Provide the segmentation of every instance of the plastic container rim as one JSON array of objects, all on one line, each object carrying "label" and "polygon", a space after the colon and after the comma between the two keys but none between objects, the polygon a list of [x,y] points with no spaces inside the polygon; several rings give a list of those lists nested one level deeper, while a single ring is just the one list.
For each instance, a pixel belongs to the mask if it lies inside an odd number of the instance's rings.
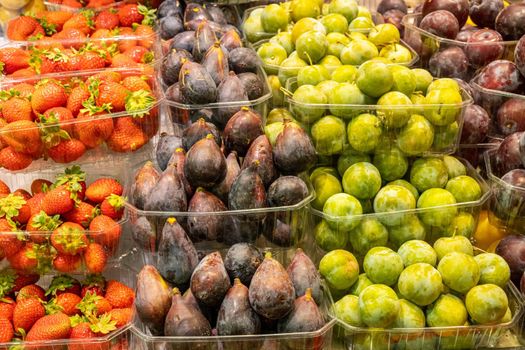
[{"label": "plastic container rim", "polygon": [[492,89],[486,88],[480,85],[479,86],[478,80],[481,74],[477,74],[477,75],[473,77],[470,83],[479,93],[504,97],[508,98],[521,99],[525,100],[525,95],[522,95],[514,93],[503,91]]},{"label": "plastic container rim", "polygon": [[492,158],[497,151],[498,150],[494,148],[487,150],[484,154],[485,166],[489,180],[495,183],[500,186],[506,187],[513,191],[520,192],[525,192],[525,188],[513,185],[504,181],[499,177],[492,171],[493,160]]}]

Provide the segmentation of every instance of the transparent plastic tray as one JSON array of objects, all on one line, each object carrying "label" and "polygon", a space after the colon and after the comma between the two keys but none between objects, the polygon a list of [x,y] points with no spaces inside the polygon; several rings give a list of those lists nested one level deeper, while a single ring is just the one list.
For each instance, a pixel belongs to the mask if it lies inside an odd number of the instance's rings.
[{"label": "transparent plastic tray", "polygon": [[108,5],[93,7],[89,7],[85,6],[78,8],[57,3],[50,1],[44,1],[44,5],[45,5],[48,11],[59,11],[74,12],[78,12],[86,8],[89,8],[100,12],[114,8],[130,3],[134,2],[130,0],[118,0]]},{"label": "transparent plastic tray", "polygon": [[508,336],[508,332],[520,325],[523,314],[523,306],[522,295],[510,281],[505,288],[509,303],[509,308],[512,313],[512,318],[509,322],[493,325],[478,325],[447,327],[376,329],[354,327],[338,319],[337,325],[334,332],[334,337],[344,337],[345,349],[354,350],[360,349],[375,350],[405,349],[416,350],[434,350],[467,349],[472,350],[486,348],[500,348],[496,346],[503,338]]},{"label": "transparent plastic tray", "polygon": [[[418,54],[420,58],[418,65],[424,68],[429,68],[429,61],[433,54],[444,50],[451,47],[458,47],[467,53],[467,49],[475,45],[464,42],[440,37],[419,28],[419,24],[423,16],[421,13],[413,13],[405,16],[402,21],[405,28],[404,35],[404,41],[410,45]],[[514,51],[517,41],[503,41],[498,43],[501,53],[500,55],[494,55],[494,60],[501,59],[514,60]],[[483,64],[474,64],[469,61],[469,70],[465,77],[460,78],[467,81],[474,76],[476,70],[484,66]],[[492,46],[496,43],[493,42],[475,43],[476,50],[486,50],[493,53],[496,51]],[[472,57],[479,57],[479,55],[472,54]],[[477,63],[485,63],[483,62],[474,62]]]},{"label": "transparent plastic tray", "polygon": [[[475,222],[472,232],[473,235],[477,226],[480,213],[491,196],[490,187],[475,169],[465,159],[457,158],[467,167],[467,174],[476,180],[480,186],[482,193],[480,198],[475,201],[438,206],[430,208],[419,208],[408,210],[404,210],[387,213],[371,213],[344,217],[328,215],[317,209],[310,207],[310,221],[307,227],[310,229],[307,235],[312,240],[306,250],[311,256],[323,256],[326,252],[314,241],[315,231],[315,227],[322,221],[330,221],[335,227],[334,232],[346,232],[345,226],[350,221],[357,222],[366,219],[378,219],[380,222],[401,223],[409,216],[419,216],[432,213],[439,213],[447,209],[456,209],[457,213],[467,213],[471,215]],[[425,229],[425,241],[432,243],[439,238],[445,236],[445,228],[425,225],[421,222]],[[391,245],[397,250],[398,247],[393,242],[389,241],[387,245]],[[364,258],[355,251],[356,257],[360,258]],[[385,225],[390,231],[391,225]],[[348,250],[355,252],[350,246]]]},{"label": "transparent plastic tray", "polygon": [[[105,350],[114,349],[123,350],[132,349],[129,345],[131,334],[131,323],[103,336],[94,338],[76,339],[67,339],[40,341],[32,341],[0,343],[0,349],[4,350],[17,349],[22,349],[26,350],[33,349],[46,350],[79,349],[85,350],[90,349],[96,349]],[[102,275],[108,280],[118,280],[134,290],[136,289],[136,271],[125,263],[115,262]],[[53,275],[45,275],[36,283],[45,288],[51,283]],[[82,274],[71,274],[69,275],[81,281],[88,275]]]},{"label": "transparent plastic tray", "polygon": [[[168,108],[173,123],[184,125],[187,125],[196,120],[202,115],[218,113],[223,109],[230,111],[232,115],[243,107],[249,107],[259,113],[263,121],[263,125],[265,124],[266,116],[269,111],[269,102],[272,96],[271,88],[269,86],[266,74],[260,66],[257,69],[257,74],[263,83],[264,87],[263,95],[255,100],[231,102],[217,102],[206,104],[194,105],[196,104],[184,104],[172,101],[165,97],[164,103]],[[163,91],[165,92],[167,88],[163,83]],[[162,81],[159,71],[158,80]]]},{"label": "transparent plastic tray", "polygon": [[[77,164],[107,161],[115,161],[124,157],[128,154],[133,153],[135,162],[147,158],[151,152],[152,146],[151,140],[155,138],[159,125],[159,117],[160,113],[159,108],[163,98],[160,88],[152,75],[149,75],[150,68],[146,68],[147,72],[142,69],[132,68],[116,68],[114,69],[105,69],[97,71],[69,72],[50,74],[44,77],[38,76],[8,80],[0,83],[0,91],[6,91],[18,84],[25,83],[33,85],[43,79],[50,80],[56,80],[62,83],[74,82],[79,80],[85,80],[97,73],[102,73],[107,74],[113,72],[119,72],[123,77],[132,76],[146,76],[156,101],[148,109],[133,111],[138,115],[143,114],[145,118],[149,118],[140,125],[144,137],[140,139],[144,145],[135,145],[128,143],[119,144],[119,149],[111,149],[105,142],[97,147],[90,149],[86,146],[86,152],[78,159],[71,162]],[[36,157],[29,166],[20,170],[24,172],[38,170],[51,167],[63,167],[65,163],[55,163],[53,160],[44,158],[45,151],[40,157]],[[113,119],[114,123],[117,119],[132,117],[132,113],[125,112],[112,113],[97,115],[95,120]],[[51,124],[44,126],[37,126],[33,128],[25,129],[20,129],[10,133],[15,136],[18,131],[22,133],[31,130],[38,130],[41,135],[45,129],[52,128],[56,128],[57,124]],[[64,122],[60,124],[64,125],[76,127],[88,122],[92,122],[92,119],[79,121],[74,119],[70,122]],[[0,137],[10,132],[0,128]]]},{"label": "transparent plastic tray", "polygon": [[516,186],[509,184],[500,178],[505,174],[499,172],[496,156],[496,149],[485,152],[485,162],[487,175],[489,183],[492,189],[492,196],[489,207],[489,219],[492,224],[507,231],[519,234],[523,234],[525,225],[525,188]]},{"label": "transparent plastic tray", "polygon": [[[437,146],[435,141],[429,150],[416,156],[427,155],[440,155],[453,153],[457,148],[460,138],[464,120],[463,116],[466,107],[474,102],[469,94],[463,89],[461,91],[463,102],[460,104],[438,104],[386,105],[382,106],[376,105],[349,105],[311,104],[295,101],[288,92],[294,92],[297,88],[297,78],[291,78],[287,80],[286,89],[288,93],[285,94],[289,109],[293,112],[299,110],[308,113],[308,111],[316,112],[314,114],[331,115],[337,112],[337,115],[343,115],[342,120],[347,121],[360,114],[365,113],[369,113],[378,116],[380,120],[385,117],[388,113],[394,113],[398,111],[408,111],[413,110],[413,114],[417,114],[425,116],[425,113],[435,110],[448,109],[457,109],[457,114],[455,120],[457,124],[457,135],[449,140],[442,140]],[[396,128],[387,128],[383,125],[383,133],[381,137],[388,137],[393,143],[397,144],[399,135],[403,129]],[[440,127],[434,126],[435,134],[441,129],[445,129],[451,124]],[[341,140],[344,149],[350,147],[346,141],[346,132],[345,135],[345,140]],[[307,128],[311,127],[314,123],[309,123],[299,119]],[[347,117],[345,113],[348,113]]]}]

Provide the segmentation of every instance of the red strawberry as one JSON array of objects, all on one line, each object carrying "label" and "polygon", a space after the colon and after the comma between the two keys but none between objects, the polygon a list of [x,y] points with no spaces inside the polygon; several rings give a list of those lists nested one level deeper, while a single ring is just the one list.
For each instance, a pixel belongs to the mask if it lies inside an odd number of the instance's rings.
[{"label": "red strawberry", "polygon": [[33,197],[31,195],[28,191],[18,188],[20,189],[16,189],[13,193],[13,195],[18,196],[25,200],[26,201]]},{"label": "red strawberry", "polygon": [[111,106],[111,113],[120,112],[126,110],[126,100],[130,92],[124,87],[121,84],[109,82],[102,82],[99,87],[99,94],[97,100],[97,106],[102,106],[106,104]]},{"label": "red strawberry", "polygon": [[35,270],[38,266],[37,256],[35,251],[38,247],[32,243],[28,243],[21,248],[17,253],[13,255],[8,257],[8,261],[10,262],[12,268],[16,269],[15,270],[27,272]]},{"label": "red strawberry", "polygon": [[[91,330],[90,323],[86,322],[82,322],[72,328],[69,339],[89,339],[96,338],[98,335]],[[90,350],[92,346],[78,344],[78,345],[71,343],[68,348],[70,350],[84,350],[88,346]]]},{"label": "red strawberry", "polygon": [[[131,68],[136,68],[140,66],[130,57],[124,54],[119,53],[112,57],[112,61],[110,67],[115,68],[120,68],[124,67]],[[135,43],[129,45],[134,46],[135,46]]]},{"label": "red strawberry", "polygon": [[155,40],[156,34],[152,27],[149,25],[147,25],[142,24],[135,27],[135,32],[134,30],[135,35],[141,38],[138,42],[139,45],[149,49],[152,47]]},{"label": "red strawberry", "polygon": [[125,198],[118,195],[112,194],[105,198],[100,207],[101,213],[102,214],[111,218],[115,220],[120,220],[124,212]]},{"label": "red strawberry", "polygon": [[62,5],[73,8],[77,8],[79,9],[83,8],[83,7],[82,3],[76,0],[63,0],[62,3]]},{"label": "red strawberry", "polygon": [[73,13],[68,11],[43,11],[39,13],[38,12],[36,17],[42,22],[43,19],[47,24],[54,26],[54,28],[57,32],[61,31],[64,24],[66,22],[72,17]]},{"label": "red strawberry", "polygon": [[3,63],[3,74],[9,75],[21,69],[28,68],[29,66],[29,61],[30,57],[29,52],[24,49],[13,47],[0,48],[0,62]]},{"label": "red strawberry", "polygon": [[126,325],[130,322],[131,322],[133,315],[133,310],[130,306],[130,308],[116,308],[112,309],[109,313],[111,317],[111,319],[115,321],[116,323],[116,327],[120,328]]},{"label": "red strawberry", "polygon": [[67,101],[67,109],[71,111],[74,116],[77,116],[80,111],[83,107],[83,103],[89,99],[90,95],[89,91],[85,87],[81,86],[77,86],[72,89]]},{"label": "red strawberry", "polygon": [[51,80],[36,87],[31,100],[33,110],[35,114],[41,114],[48,110],[54,107],[61,107],[66,105],[68,98],[67,94],[64,87],[58,83]]},{"label": "red strawberry", "polygon": [[21,224],[27,223],[31,215],[31,208],[27,205],[27,201],[22,197],[16,194],[17,193],[12,193],[0,199],[0,217],[4,217],[9,222],[11,222],[11,227],[13,222]]},{"label": "red strawberry", "polygon": [[48,154],[55,162],[60,163],[69,163],[74,161],[78,159],[84,155],[86,148],[84,144],[80,141],[76,139],[70,139],[68,140],[63,140],[55,146],[48,149]]},{"label": "red strawberry", "polygon": [[45,316],[45,309],[40,300],[35,298],[26,298],[28,299],[23,299],[16,303],[13,313],[13,325],[16,330],[23,329],[27,333],[33,326],[37,321]]},{"label": "red strawberry", "polygon": [[80,55],[79,68],[79,70],[93,70],[103,68],[106,66],[106,61],[100,54],[93,51],[86,51]]},{"label": "red strawberry", "polygon": [[27,120],[19,120],[10,123],[2,127],[2,140],[9,146],[13,147],[14,150],[32,156],[37,156],[41,154],[43,146],[37,123]]},{"label": "red strawberry", "polygon": [[16,305],[15,301],[12,298],[8,297],[4,297],[0,299],[0,318],[8,319],[8,320],[12,321],[13,317],[13,312]]},{"label": "red strawberry", "polygon": [[5,318],[0,318],[0,343],[7,343],[11,341],[14,335],[13,325],[12,325],[11,321]]},{"label": "red strawberry", "polygon": [[7,29],[7,38],[14,41],[25,41],[31,38],[45,35],[44,29],[37,20],[32,17],[28,16],[19,16],[9,21]]},{"label": "red strawberry", "polygon": [[65,185],[72,195],[71,198],[75,200],[76,203],[84,199],[86,187],[85,179],[86,175],[80,168],[79,166],[71,166],[73,167],[66,168],[64,172],[56,177],[56,180],[54,184],[55,187]]},{"label": "red strawberry", "polygon": [[18,96],[27,98],[30,96],[31,96],[35,89],[34,85],[27,83],[19,83],[19,84],[14,85],[12,89],[20,93],[20,95]]},{"label": "red strawberry", "polygon": [[30,232],[30,238],[32,242],[41,244],[46,242],[49,234],[48,233],[54,230],[62,223],[60,220],[60,216],[56,215],[52,217],[47,215],[44,211],[40,211],[38,214],[32,215],[28,222],[26,226],[26,231]]},{"label": "red strawberry", "polygon": [[68,212],[63,215],[66,220],[83,226],[84,228],[88,227],[91,221],[97,214],[98,210],[90,204],[85,202],[80,202],[74,209]]},{"label": "red strawberry", "polygon": [[146,77],[134,76],[128,76],[122,80],[122,85],[132,92],[143,90],[146,91],[151,91],[151,87],[148,83],[148,78]]},{"label": "red strawberry", "polygon": [[[96,114],[92,116],[87,113],[85,114],[81,112],[77,118],[78,122],[75,126],[75,135],[87,148],[94,148],[100,145],[109,138],[113,131],[113,118],[107,117],[98,118]],[[88,122],[83,122],[88,120]]]},{"label": "red strawberry", "polygon": [[90,273],[102,273],[106,265],[107,260],[107,256],[103,246],[97,243],[90,243],[87,247],[84,253],[85,264],[87,268]]},{"label": "red strawberry", "polygon": [[80,269],[82,260],[80,255],[57,254],[53,261],[53,268],[58,271],[64,273],[69,273],[74,272]]},{"label": "red strawberry", "polygon": [[6,232],[15,232],[16,228],[13,224],[8,222],[6,218],[0,218],[0,249],[7,258],[14,255],[21,250],[24,244],[18,237],[16,233],[11,234]]},{"label": "red strawberry", "polygon": [[31,107],[31,103],[28,99],[20,97],[13,97],[6,101],[2,105],[2,114],[5,120],[9,123],[14,122],[20,120],[33,121],[33,112]]},{"label": "red strawberry", "polygon": [[119,241],[121,233],[121,229],[120,225],[111,218],[107,216],[103,215],[99,215],[92,220],[89,229],[93,232],[97,232],[93,236],[94,241],[104,246],[109,252],[113,252],[118,246]]},{"label": "red strawberry", "polygon": [[66,222],[59,227],[51,233],[51,243],[56,250],[60,253],[74,255],[79,253],[82,251],[88,246],[89,242],[85,234],[84,228],[81,225],[69,222]]},{"label": "red strawberry", "polygon": [[111,30],[119,26],[119,16],[116,14],[108,10],[104,11],[100,12],[96,18],[95,23],[95,28],[98,29],[107,29]]},{"label": "red strawberry", "polygon": [[8,170],[13,171],[21,170],[27,168],[32,162],[32,157],[28,155],[22,153],[16,152],[13,148],[9,146],[0,150],[0,166]]},{"label": "red strawberry", "polygon": [[40,122],[44,124],[44,125],[49,124],[54,124],[58,123],[61,129],[67,132],[71,137],[73,130],[73,124],[71,123],[74,119],[74,117],[70,110],[64,107],[55,107],[47,110],[44,114],[44,118],[40,117]]},{"label": "red strawberry", "polygon": [[45,295],[45,290],[41,287],[35,284],[30,284],[21,288],[17,295],[16,300],[18,302],[23,299],[28,298],[37,298],[43,301],[47,301],[47,297]]},{"label": "red strawberry", "polygon": [[0,196],[3,197],[8,195],[9,193],[10,195],[10,189],[7,185],[6,183],[1,180],[0,181]]},{"label": "red strawberry", "polygon": [[31,193],[34,195],[42,193],[48,190],[52,184],[53,183],[49,181],[44,179],[35,179],[31,184]]},{"label": "red strawberry", "polygon": [[81,296],[84,297],[88,292],[94,295],[103,296],[105,293],[105,286],[106,282],[103,276],[98,274],[91,274],[84,280],[81,292]]},{"label": "red strawberry", "polygon": [[71,47],[77,50],[81,48],[84,44],[83,44],[87,38],[86,34],[80,29],[74,28],[64,28],[61,32],[57,33],[52,36],[53,39],[57,39],[65,41],[64,47],[68,48]]},{"label": "red strawberry", "polygon": [[80,283],[75,279],[70,276],[66,275],[59,275],[54,277],[45,295],[57,296],[63,293],[71,293],[75,294],[80,295],[81,287]]},{"label": "red strawberry", "polygon": [[17,292],[26,285],[33,284],[37,283],[40,278],[40,274],[28,274],[16,273],[14,283],[13,290],[11,291],[16,292]]},{"label": "red strawberry", "polygon": [[55,298],[56,305],[62,309],[62,312],[68,316],[72,316],[79,313],[81,311],[76,306],[82,301],[81,297],[75,294],[71,293],[62,293]]},{"label": "red strawberry", "polygon": [[112,194],[121,195],[123,191],[123,187],[117,180],[110,178],[99,178],[88,186],[86,190],[86,198],[92,202],[98,204],[103,202],[105,198]]},{"label": "red strawberry", "polygon": [[101,82],[111,82],[118,83],[122,80],[122,76],[123,75],[118,72],[114,71],[103,71],[96,74],[92,77],[92,80],[96,82],[100,81]]},{"label": "red strawberry", "polygon": [[32,198],[27,201],[27,205],[30,207],[31,211],[31,215],[35,215],[39,213],[41,209],[42,202],[45,196],[45,193],[36,193]]},{"label": "red strawberry", "polygon": [[136,63],[147,63],[151,62],[152,58],[153,58],[152,55],[148,49],[144,47],[140,46],[137,46],[129,48],[123,54],[128,56],[132,58]]},{"label": "red strawberry", "polygon": [[118,281],[114,280],[107,281],[105,298],[109,301],[113,308],[125,308],[132,307],[134,302],[135,296],[135,292],[130,288],[124,284]]},{"label": "red strawberry", "polygon": [[62,185],[53,189],[46,193],[44,197],[42,202],[41,209],[49,215],[64,214],[73,209],[75,204],[74,200],[71,198],[72,194],[67,188],[67,185]]},{"label": "red strawberry", "polygon": [[21,69],[13,73],[10,77],[13,78],[19,78],[32,77],[38,74],[36,72],[33,67],[29,67],[27,68]]},{"label": "red strawberry", "polygon": [[122,117],[114,120],[114,130],[111,136],[106,142],[110,149],[116,152],[132,152],[139,149],[149,141],[148,135],[136,124],[134,122],[132,117]]},{"label": "red strawberry", "polygon": [[140,24],[142,23],[152,25],[155,18],[155,10],[150,10],[146,7],[142,5],[133,4],[129,4],[123,6],[118,9],[118,15],[121,26],[126,27],[130,27],[134,24]]},{"label": "red strawberry", "polygon": [[64,30],[69,29],[75,29],[79,30],[86,35],[90,34],[94,28],[95,24],[93,18],[94,20],[94,15],[93,11],[89,10],[85,10],[72,16],[69,20],[64,23],[63,28]]},{"label": "red strawberry", "polygon": [[48,315],[43,317],[34,323],[33,327],[31,329],[27,334],[26,341],[42,341],[69,338],[71,327],[69,317],[63,313],[56,313],[58,314]]}]

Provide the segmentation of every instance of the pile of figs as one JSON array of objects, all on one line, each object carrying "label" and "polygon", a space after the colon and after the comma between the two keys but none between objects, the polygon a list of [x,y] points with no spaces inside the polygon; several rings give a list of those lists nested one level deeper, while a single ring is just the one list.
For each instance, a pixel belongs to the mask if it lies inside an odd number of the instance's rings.
[{"label": "pile of figs", "polygon": [[[165,224],[166,236],[177,237],[181,254],[172,254],[169,259],[178,260],[170,265],[179,270],[169,275],[151,265],[144,266],[138,275],[136,303],[137,314],[145,327],[154,335],[190,337],[195,336],[207,336],[250,335],[270,333],[315,332],[325,325],[325,317],[319,306],[323,301],[323,291],[319,274],[310,258],[299,248],[296,252],[287,269],[268,251],[263,255],[259,249],[252,245],[245,243],[233,245],[222,258],[220,251],[213,251],[199,260],[189,238],[174,218],[169,218]],[[308,340],[287,340],[293,348],[304,348]]]}]

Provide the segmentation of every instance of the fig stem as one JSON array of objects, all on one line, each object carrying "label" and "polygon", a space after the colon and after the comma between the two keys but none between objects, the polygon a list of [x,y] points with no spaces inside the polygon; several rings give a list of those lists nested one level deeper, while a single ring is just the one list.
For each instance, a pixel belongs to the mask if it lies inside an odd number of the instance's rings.
[{"label": "fig stem", "polygon": [[235,278],[234,281],[234,285],[238,285],[242,284],[239,278]]},{"label": "fig stem", "polygon": [[265,258],[269,258],[268,259],[272,258],[272,253],[269,251],[268,250],[265,254]]},{"label": "fig stem", "polygon": [[179,153],[184,152],[184,149],[180,147],[179,147],[177,148],[176,148],[175,152]]},{"label": "fig stem", "polygon": [[214,139],[214,136],[211,134],[207,134],[206,139]]},{"label": "fig stem", "polygon": [[307,288],[305,292],[305,296],[304,296],[307,301],[311,301],[312,297],[312,290],[311,288]]},{"label": "fig stem", "polygon": [[173,217],[171,217],[167,219],[167,222],[171,225],[172,225],[177,222],[177,219]]},{"label": "fig stem", "polygon": [[180,295],[181,294],[179,289],[176,287],[175,286],[172,290],[172,292],[173,296],[178,295]]}]

